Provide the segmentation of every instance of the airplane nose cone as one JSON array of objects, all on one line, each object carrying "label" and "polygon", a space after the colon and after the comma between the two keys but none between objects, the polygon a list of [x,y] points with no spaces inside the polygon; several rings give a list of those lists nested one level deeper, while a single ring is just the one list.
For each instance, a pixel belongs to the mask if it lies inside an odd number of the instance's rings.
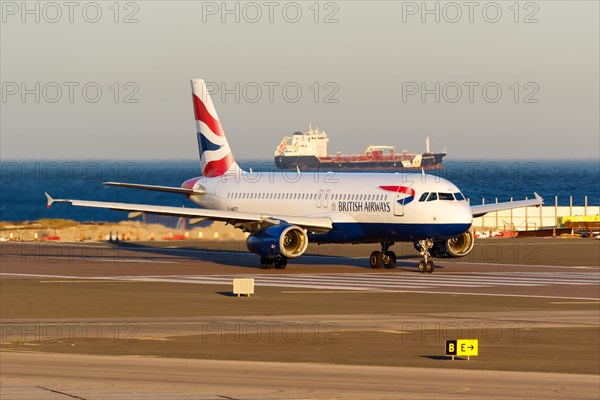
[{"label": "airplane nose cone", "polygon": [[461,234],[470,228],[473,220],[472,211],[469,204],[465,202],[465,204],[456,205],[455,204],[450,223],[450,227],[447,233],[449,237]]},{"label": "airplane nose cone", "polygon": [[472,225],[473,220],[473,216],[471,208],[469,204],[465,202],[461,208],[461,211],[459,217],[461,219],[461,223],[468,224],[469,226]]}]

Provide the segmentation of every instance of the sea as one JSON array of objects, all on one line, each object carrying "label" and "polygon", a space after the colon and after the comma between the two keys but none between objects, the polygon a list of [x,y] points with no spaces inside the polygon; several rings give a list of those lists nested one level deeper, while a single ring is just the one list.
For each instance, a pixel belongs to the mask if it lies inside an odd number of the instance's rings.
[{"label": "sea", "polygon": [[[18,222],[52,218],[69,219],[82,222],[115,222],[127,219],[127,213],[118,211],[79,207],[56,203],[51,208],[47,208],[44,192],[50,193],[54,198],[77,199],[164,205],[183,207],[196,207],[184,195],[106,186],[101,183],[108,181],[128,182],[179,187],[184,180],[201,175],[198,160],[175,161],[171,160],[141,161],[101,160],[84,161],[78,160],[15,160],[0,162],[0,221],[11,221]],[[559,205],[569,205],[571,196],[573,205],[584,205],[586,195],[588,205],[598,205],[600,201],[600,160],[563,160],[559,161],[541,160],[447,160],[443,161],[444,169],[425,172],[447,178],[457,185],[472,204],[481,204],[484,197],[486,203],[516,199],[532,198],[534,192],[540,194],[548,205],[554,205],[556,195]],[[272,161],[256,160],[240,160],[239,164],[246,170],[252,170],[253,175],[279,173]],[[171,225],[175,219],[148,216],[147,222],[157,222]],[[292,180],[297,171],[289,171],[289,176]]]}]

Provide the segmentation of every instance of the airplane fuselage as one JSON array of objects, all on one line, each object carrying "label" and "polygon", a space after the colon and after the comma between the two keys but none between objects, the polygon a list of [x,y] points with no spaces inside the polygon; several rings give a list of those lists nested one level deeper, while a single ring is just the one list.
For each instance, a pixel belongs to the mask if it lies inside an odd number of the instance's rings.
[{"label": "airplane fuselage", "polygon": [[430,238],[442,240],[461,234],[470,228],[472,221],[471,208],[456,186],[447,180],[436,176],[423,174],[394,174],[370,173],[366,174],[338,173],[294,173],[288,172],[271,173],[245,173],[229,174],[214,178],[199,177],[185,181],[182,187],[205,190],[203,195],[191,195],[190,199],[201,207],[236,212],[258,212],[266,214],[331,218],[334,229],[324,233],[310,233],[311,242],[324,243],[400,241],[412,241]]}]

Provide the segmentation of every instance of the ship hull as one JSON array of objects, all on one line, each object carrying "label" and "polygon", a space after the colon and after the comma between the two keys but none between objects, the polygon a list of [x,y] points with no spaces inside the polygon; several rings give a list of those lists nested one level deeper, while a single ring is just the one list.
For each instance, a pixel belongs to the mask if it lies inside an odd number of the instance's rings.
[{"label": "ship hull", "polygon": [[[365,159],[353,157],[333,157],[321,158],[314,156],[275,156],[275,164],[277,168],[285,170],[298,169],[306,171],[322,170],[320,171],[343,170],[368,171],[411,171],[423,169],[442,169],[442,160],[446,153],[430,153],[422,155],[421,165],[417,167],[405,167],[402,162],[403,158],[384,157],[387,159]],[[406,158],[412,159],[415,155],[412,155]]]}]

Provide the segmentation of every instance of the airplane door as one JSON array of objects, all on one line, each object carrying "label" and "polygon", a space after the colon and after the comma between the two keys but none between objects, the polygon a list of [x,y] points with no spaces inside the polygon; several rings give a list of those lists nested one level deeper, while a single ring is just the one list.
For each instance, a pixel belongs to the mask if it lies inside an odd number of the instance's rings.
[{"label": "airplane door", "polygon": [[320,190],[319,190],[316,201],[316,204],[317,208],[321,208],[323,200],[323,198],[324,190],[322,189]]},{"label": "airplane door", "polygon": [[405,205],[411,202],[414,198],[414,191],[411,187],[413,183],[412,181],[405,181],[399,186],[395,195],[394,204],[394,216],[404,216],[404,209]]}]

